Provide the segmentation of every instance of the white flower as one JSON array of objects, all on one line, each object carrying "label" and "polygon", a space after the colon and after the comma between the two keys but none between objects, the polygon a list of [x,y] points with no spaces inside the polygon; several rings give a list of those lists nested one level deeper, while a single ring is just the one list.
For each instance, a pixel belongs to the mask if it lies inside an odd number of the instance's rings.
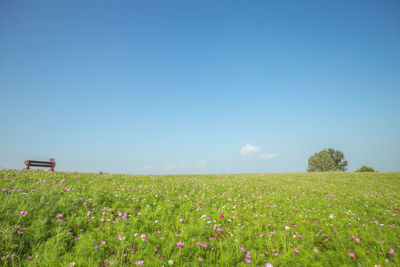
[{"label": "white flower", "polygon": [[290,230],[290,227],[289,226],[285,226],[286,231],[287,230]]},{"label": "white flower", "polygon": [[170,259],[168,262],[169,265],[172,265],[173,263],[172,259],[171,261]]}]

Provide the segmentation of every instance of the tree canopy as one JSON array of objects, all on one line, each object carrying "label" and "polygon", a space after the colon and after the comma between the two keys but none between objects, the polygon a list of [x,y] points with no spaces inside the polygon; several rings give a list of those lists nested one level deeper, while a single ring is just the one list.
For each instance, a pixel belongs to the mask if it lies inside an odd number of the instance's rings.
[{"label": "tree canopy", "polygon": [[344,156],[343,152],[329,148],[330,149],[325,149],[313,154],[308,161],[308,166],[307,171],[312,172],[336,171],[345,171],[348,164],[347,160],[344,160]]}]

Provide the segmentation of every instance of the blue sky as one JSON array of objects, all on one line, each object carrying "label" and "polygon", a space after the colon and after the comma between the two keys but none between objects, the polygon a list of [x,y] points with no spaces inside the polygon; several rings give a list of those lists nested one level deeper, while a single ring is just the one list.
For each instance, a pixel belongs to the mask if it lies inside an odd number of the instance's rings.
[{"label": "blue sky", "polygon": [[306,171],[308,158],[315,152],[330,147],[344,151],[351,171],[365,164],[382,171],[400,171],[400,1],[145,1],[0,1],[0,168],[22,168],[25,159],[44,160],[55,157],[58,170],[144,174],[149,173],[236,173],[259,172],[297,172]]}]

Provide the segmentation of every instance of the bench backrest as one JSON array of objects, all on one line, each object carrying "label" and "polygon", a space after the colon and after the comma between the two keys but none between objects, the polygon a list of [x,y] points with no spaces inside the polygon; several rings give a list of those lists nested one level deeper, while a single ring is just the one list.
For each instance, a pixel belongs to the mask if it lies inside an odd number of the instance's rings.
[{"label": "bench backrest", "polygon": [[51,170],[54,170],[55,164],[55,162],[39,161],[28,160],[26,161],[25,162],[26,167],[27,165],[28,170],[30,166],[35,167],[48,167],[53,169]]}]

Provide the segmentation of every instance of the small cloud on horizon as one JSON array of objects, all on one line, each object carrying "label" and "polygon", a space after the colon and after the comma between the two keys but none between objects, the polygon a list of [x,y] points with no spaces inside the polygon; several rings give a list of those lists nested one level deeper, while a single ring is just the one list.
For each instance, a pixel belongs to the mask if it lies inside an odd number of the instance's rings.
[{"label": "small cloud on horizon", "polygon": [[257,156],[260,158],[266,160],[271,159],[277,156],[275,155],[277,154],[272,153],[268,154],[266,153],[262,153]]},{"label": "small cloud on horizon", "polygon": [[250,144],[247,144],[241,148],[240,153],[240,154],[245,155],[259,151],[262,148],[260,147],[254,146]]},{"label": "small cloud on horizon", "polygon": [[201,160],[197,161],[193,164],[195,168],[196,167],[201,167],[206,165],[206,160]]},{"label": "small cloud on horizon", "polygon": [[149,164],[142,167],[142,170],[147,171],[152,171],[158,173],[158,172],[162,173],[169,172],[176,172],[189,171],[189,172],[201,169],[207,165],[207,161],[205,160],[199,160],[191,163],[172,164],[170,163],[165,164],[162,166],[157,166]]}]

